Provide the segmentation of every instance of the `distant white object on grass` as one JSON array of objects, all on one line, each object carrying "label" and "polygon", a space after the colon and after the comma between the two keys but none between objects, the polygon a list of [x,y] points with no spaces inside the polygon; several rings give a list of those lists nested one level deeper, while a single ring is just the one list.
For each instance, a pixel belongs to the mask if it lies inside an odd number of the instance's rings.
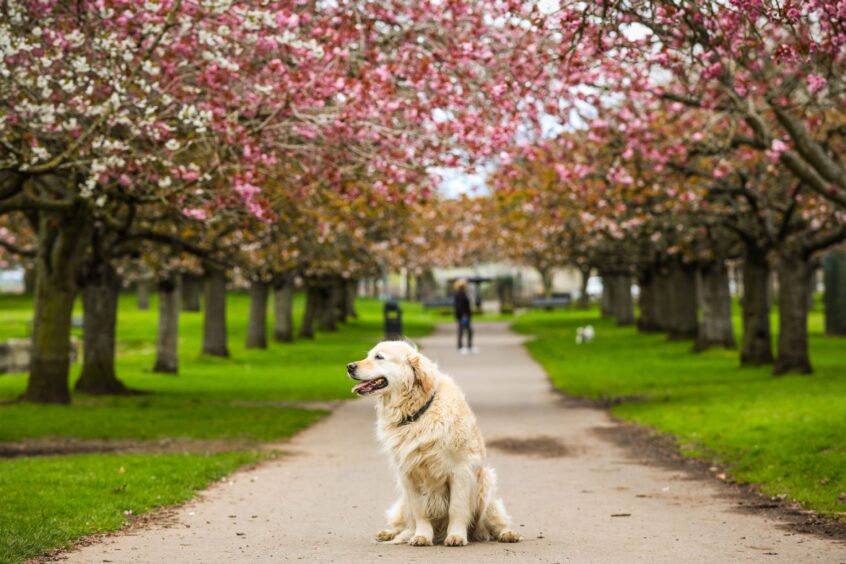
[{"label": "distant white object on grass", "polygon": [[594,329],[591,325],[586,326],[577,328],[576,335],[576,344],[584,344],[593,342],[595,334]]}]

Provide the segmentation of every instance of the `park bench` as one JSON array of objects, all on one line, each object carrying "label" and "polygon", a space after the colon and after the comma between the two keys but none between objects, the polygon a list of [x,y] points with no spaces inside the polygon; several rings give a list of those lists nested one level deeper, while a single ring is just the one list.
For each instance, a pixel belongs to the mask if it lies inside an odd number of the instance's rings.
[{"label": "park bench", "polygon": [[435,309],[440,311],[449,309],[450,311],[453,307],[453,298],[445,298],[443,299],[433,299],[427,300],[423,302],[424,310]]},{"label": "park bench", "polygon": [[554,309],[569,307],[572,303],[572,296],[567,292],[566,294],[553,295],[552,297],[544,297],[534,298],[531,302],[531,307],[535,309],[543,309],[548,311]]},{"label": "park bench", "polygon": [[[18,338],[16,339],[9,339],[0,343],[0,374],[25,372],[29,370],[31,358],[32,344],[30,338]],[[81,346],[80,340],[73,335],[70,340],[70,361],[73,363],[77,362]]]},{"label": "park bench", "polygon": [[[29,370],[31,358],[31,351],[32,347],[31,338],[13,338],[5,341],[0,341],[0,374],[25,372]],[[75,336],[71,336],[70,341],[70,361],[74,364],[78,360],[81,347],[80,339]],[[71,322],[72,329],[80,329],[83,327],[83,318],[80,316],[73,316]],[[30,334],[32,333],[33,320],[29,319],[26,323]]]}]

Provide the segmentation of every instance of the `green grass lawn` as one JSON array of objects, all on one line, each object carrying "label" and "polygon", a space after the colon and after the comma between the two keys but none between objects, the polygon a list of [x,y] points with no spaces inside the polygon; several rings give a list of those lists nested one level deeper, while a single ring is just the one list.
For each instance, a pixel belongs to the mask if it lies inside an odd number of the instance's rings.
[{"label": "green grass lawn", "polygon": [[123,525],[129,512],[136,515],[158,507],[183,501],[191,497],[195,491],[224,476],[244,464],[258,460],[255,452],[232,452],[209,455],[202,454],[140,455],[83,455],[18,458],[2,462],[0,473],[0,562],[17,562],[39,554],[49,548],[63,546],[72,540],[93,532],[115,530]]},{"label": "green grass lawn", "polygon": [[[728,465],[731,476],[740,481],[759,485],[762,491],[771,495],[783,494],[825,514],[846,517],[846,502],[838,498],[846,489],[846,339],[822,335],[822,315],[817,306],[810,319],[811,356],[815,369],[814,375],[773,377],[769,367],[740,368],[738,352],[717,350],[693,355],[690,342],[668,342],[662,334],[640,334],[633,328],[619,328],[611,321],[599,319],[597,310],[526,314],[515,321],[515,330],[539,337],[527,344],[532,355],[544,366],[556,386],[573,395],[594,398],[623,398],[611,411],[618,417],[642,423],[676,436],[683,453]],[[575,328],[592,323],[598,336],[592,345],[575,345]],[[739,312],[735,312],[736,328],[739,337]]]},{"label": "green grass lawn", "polygon": [[[75,394],[71,406],[44,406],[9,402],[21,394],[26,384],[25,375],[0,375],[0,416],[0,442],[17,442],[32,439],[111,439],[149,441],[169,438],[232,441],[232,452],[193,452],[189,454],[96,454],[0,459],[0,561],[19,561],[91,533],[119,528],[128,510],[138,513],[188,499],[194,491],[238,467],[261,457],[249,444],[284,439],[323,416],[325,411],[279,406],[273,402],[343,399],[352,397],[344,365],[361,357],[382,335],[381,302],[361,298],[357,303],[359,316],[334,333],[319,333],[315,340],[284,344],[271,343],[268,350],[244,350],[249,300],[245,294],[231,293],[228,303],[229,359],[201,357],[202,313],[183,312],[180,319],[180,373],[176,377],[149,372],[154,362],[158,304],[154,295],[148,311],[138,311],[133,296],[121,296],[118,325],[118,376],[124,383],[144,394],[126,397],[94,397]],[[0,339],[29,336],[32,303],[29,297],[0,296]],[[404,304],[405,333],[411,337],[425,335],[433,326],[418,304]],[[299,295],[294,306],[297,320],[301,316],[303,301]],[[79,364],[72,368],[72,381],[78,377]]]}]

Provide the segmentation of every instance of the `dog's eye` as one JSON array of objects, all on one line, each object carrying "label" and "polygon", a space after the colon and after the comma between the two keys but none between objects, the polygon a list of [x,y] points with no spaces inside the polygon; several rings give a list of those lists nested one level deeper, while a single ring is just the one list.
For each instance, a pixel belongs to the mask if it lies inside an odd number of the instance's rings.
[{"label": "dog's eye", "polygon": [[383,360],[384,358],[382,354],[376,354],[375,357],[375,359],[379,360]]}]

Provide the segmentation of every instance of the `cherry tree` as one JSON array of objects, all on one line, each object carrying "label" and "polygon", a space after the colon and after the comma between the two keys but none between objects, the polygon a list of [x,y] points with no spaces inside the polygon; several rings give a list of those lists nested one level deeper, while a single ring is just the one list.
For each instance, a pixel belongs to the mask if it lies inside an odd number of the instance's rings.
[{"label": "cherry tree", "polygon": [[0,122],[0,214],[21,209],[37,216],[38,249],[34,358],[26,400],[67,402],[67,334],[78,274],[96,222],[120,234],[161,239],[161,234],[146,228],[131,232],[148,208],[162,207],[203,222],[219,212],[235,197],[255,216],[267,219],[261,195],[267,171],[283,159],[296,161],[301,170],[289,179],[294,191],[319,179],[336,190],[349,169],[364,168],[396,185],[420,186],[421,172],[433,164],[492,155],[535,110],[520,104],[549,77],[537,63],[538,28],[521,6],[504,3],[482,7],[472,2],[310,5],[296,2],[164,1],[141,5],[120,0],[101,0],[71,4],[56,2],[6,2],[0,32],[3,118]]}]

